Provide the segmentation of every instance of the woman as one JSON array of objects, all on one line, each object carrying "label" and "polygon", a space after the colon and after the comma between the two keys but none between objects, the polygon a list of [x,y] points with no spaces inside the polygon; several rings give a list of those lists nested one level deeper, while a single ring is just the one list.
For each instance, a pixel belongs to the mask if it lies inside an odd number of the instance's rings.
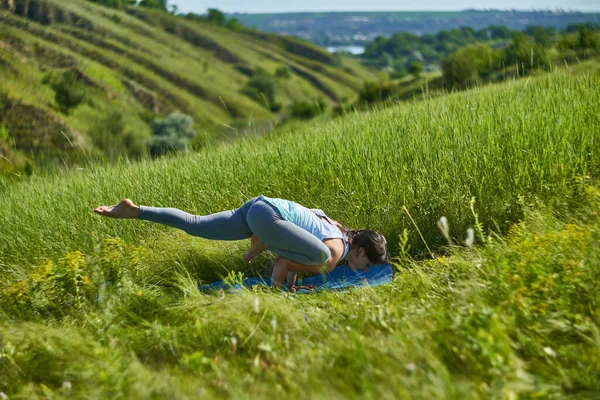
[{"label": "woman", "polygon": [[114,218],[132,218],[159,223],[181,229],[191,235],[214,240],[232,240],[251,239],[251,247],[243,257],[247,263],[267,249],[279,255],[275,262],[272,277],[273,285],[279,287],[287,280],[287,285],[290,289],[295,283],[297,272],[321,273],[325,270],[330,273],[340,260],[345,259],[352,270],[368,270],[371,265],[389,262],[385,237],[378,232],[369,230],[351,230],[328,218],[322,210],[308,208],[289,200],[267,197],[262,195],[251,199],[238,208],[205,216],[193,215],[174,208],[162,208],[136,205],[128,198],[113,206],[100,206],[94,210],[97,214]]}]

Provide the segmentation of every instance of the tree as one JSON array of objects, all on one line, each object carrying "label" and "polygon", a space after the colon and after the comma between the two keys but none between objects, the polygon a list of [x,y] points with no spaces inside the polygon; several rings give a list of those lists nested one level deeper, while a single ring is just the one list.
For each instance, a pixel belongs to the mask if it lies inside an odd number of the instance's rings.
[{"label": "tree", "polygon": [[450,87],[458,87],[460,88],[469,86],[478,83],[480,79],[476,65],[469,58],[467,53],[458,51],[458,52],[450,54],[442,63],[443,78],[445,83]]},{"label": "tree", "polygon": [[519,69],[525,73],[539,67],[546,67],[548,64],[548,58],[545,49],[529,40],[526,35],[519,31],[513,38],[512,43],[505,49],[506,65],[517,65]]},{"label": "tree", "polygon": [[423,66],[421,62],[415,62],[417,61],[410,63],[409,71],[411,75],[413,75],[414,78],[417,79],[419,78],[422,72],[423,68]]},{"label": "tree", "polygon": [[532,36],[536,44],[544,48],[549,48],[552,44],[552,36],[554,36],[556,32],[554,28],[550,28],[546,29],[545,27],[537,25],[528,25],[524,31],[528,35]]},{"label": "tree", "polygon": [[223,25],[225,22],[225,14],[220,11],[217,9],[211,8],[207,10],[208,18],[208,20],[214,23],[219,25]]},{"label": "tree", "polygon": [[191,116],[176,111],[163,120],[155,120],[152,125],[152,136],[147,142],[148,150],[152,156],[157,156],[165,154],[172,151],[187,151],[190,144],[190,140],[194,138],[197,134],[193,127],[193,120]]},{"label": "tree", "polygon": [[600,50],[600,41],[595,37],[593,33],[588,27],[584,25],[580,25],[579,28],[578,47],[583,53],[584,57],[589,56],[591,52]]},{"label": "tree", "polygon": [[153,8],[162,10],[167,11],[168,1],[166,0],[143,0],[137,5],[139,6],[149,8]]},{"label": "tree", "polygon": [[51,74],[47,79],[55,93],[55,100],[57,103],[61,112],[68,115],[71,110],[81,104],[86,99],[86,87],[79,81],[79,77],[76,71],[68,70],[64,72],[59,80],[52,79]]}]

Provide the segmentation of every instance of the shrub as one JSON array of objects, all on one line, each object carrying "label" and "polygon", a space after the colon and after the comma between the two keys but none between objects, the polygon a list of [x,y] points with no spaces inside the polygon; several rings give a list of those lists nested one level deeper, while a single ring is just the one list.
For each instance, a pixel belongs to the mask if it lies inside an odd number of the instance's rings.
[{"label": "shrub", "polygon": [[70,111],[82,103],[86,97],[86,90],[84,85],[79,80],[79,78],[75,71],[69,70],[64,71],[60,79],[53,79],[52,74],[45,77],[42,83],[49,83],[52,88],[55,92],[55,100],[59,107],[60,111],[66,115],[68,115]]},{"label": "shrub", "polygon": [[240,30],[242,26],[237,18],[231,18],[233,19],[229,19],[225,25],[226,27],[227,28],[234,31]]},{"label": "shrub", "polygon": [[291,77],[291,73],[289,68],[287,65],[283,65],[283,66],[278,67],[275,73],[275,75],[277,78],[288,79]]},{"label": "shrub", "polygon": [[265,105],[269,110],[276,111],[272,108],[278,109],[281,106],[276,103],[276,93],[277,83],[275,78],[267,72],[259,68],[256,73],[246,84],[244,88],[242,88],[241,92],[260,104]]},{"label": "shrub", "polygon": [[389,98],[396,92],[396,88],[392,84],[388,83],[365,82],[362,90],[359,95],[359,102],[367,103],[371,103],[383,101]]},{"label": "shrub", "polygon": [[489,45],[482,44],[467,47],[462,49],[457,52],[452,54],[442,62],[443,77],[446,84],[451,87],[466,87],[480,82],[481,78],[485,78],[489,77],[491,73],[497,69],[498,56]]},{"label": "shrub", "polygon": [[314,102],[296,101],[291,104],[290,109],[290,113],[292,117],[302,119],[310,119],[315,117],[320,114],[325,112],[327,108],[327,105],[324,100],[320,98]]},{"label": "shrub", "polygon": [[165,154],[171,151],[187,151],[191,139],[195,137],[197,134],[193,127],[193,120],[191,116],[178,112],[170,114],[165,120],[155,120],[152,126],[152,136],[147,142],[148,150],[152,156],[157,156]]},{"label": "shrub", "polygon": [[110,160],[115,160],[124,153],[135,158],[139,157],[145,152],[143,141],[135,138],[131,132],[124,132],[124,124],[123,115],[117,111],[113,111],[103,115],[97,119],[90,134],[95,146],[101,149]]},{"label": "shrub", "polygon": [[423,70],[423,66],[421,62],[413,62],[410,64],[409,71],[411,75],[413,75],[414,78],[417,79],[419,78]]}]

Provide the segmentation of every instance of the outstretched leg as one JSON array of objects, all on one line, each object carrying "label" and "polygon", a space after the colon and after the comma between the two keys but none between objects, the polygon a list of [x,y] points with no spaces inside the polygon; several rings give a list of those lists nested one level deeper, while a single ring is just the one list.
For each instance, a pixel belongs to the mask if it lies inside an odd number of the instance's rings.
[{"label": "outstretched leg", "polygon": [[237,209],[229,210],[203,216],[190,214],[175,208],[166,208],[143,206],[136,206],[131,200],[127,199],[114,206],[102,206],[93,210],[98,214],[114,218],[134,218],[158,223],[181,229],[193,236],[216,240],[239,240],[251,238],[252,232],[246,221],[247,210],[253,205],[257,198],[253,198]]}]

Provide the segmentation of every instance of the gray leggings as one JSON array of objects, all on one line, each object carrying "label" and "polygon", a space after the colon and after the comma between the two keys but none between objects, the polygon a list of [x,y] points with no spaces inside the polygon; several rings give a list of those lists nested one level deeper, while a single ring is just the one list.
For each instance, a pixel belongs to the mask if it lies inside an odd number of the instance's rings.
[{"label": "gray leggings", "polygon": [[205,216],[193,215],[175,208],[164,208],[140,206],[138,219],[159,223],[181,229],[193,236],[216,240],[240,240],[250,238],[253,233],[268,246],[268,250],[296,262],[309,265],[324,265],[330,256],[330,250],[322,241],[311,233],[289,221],[283,219],[275,208],[263,200],[256,197],[249,200],[237,209],[225,211]]}]

